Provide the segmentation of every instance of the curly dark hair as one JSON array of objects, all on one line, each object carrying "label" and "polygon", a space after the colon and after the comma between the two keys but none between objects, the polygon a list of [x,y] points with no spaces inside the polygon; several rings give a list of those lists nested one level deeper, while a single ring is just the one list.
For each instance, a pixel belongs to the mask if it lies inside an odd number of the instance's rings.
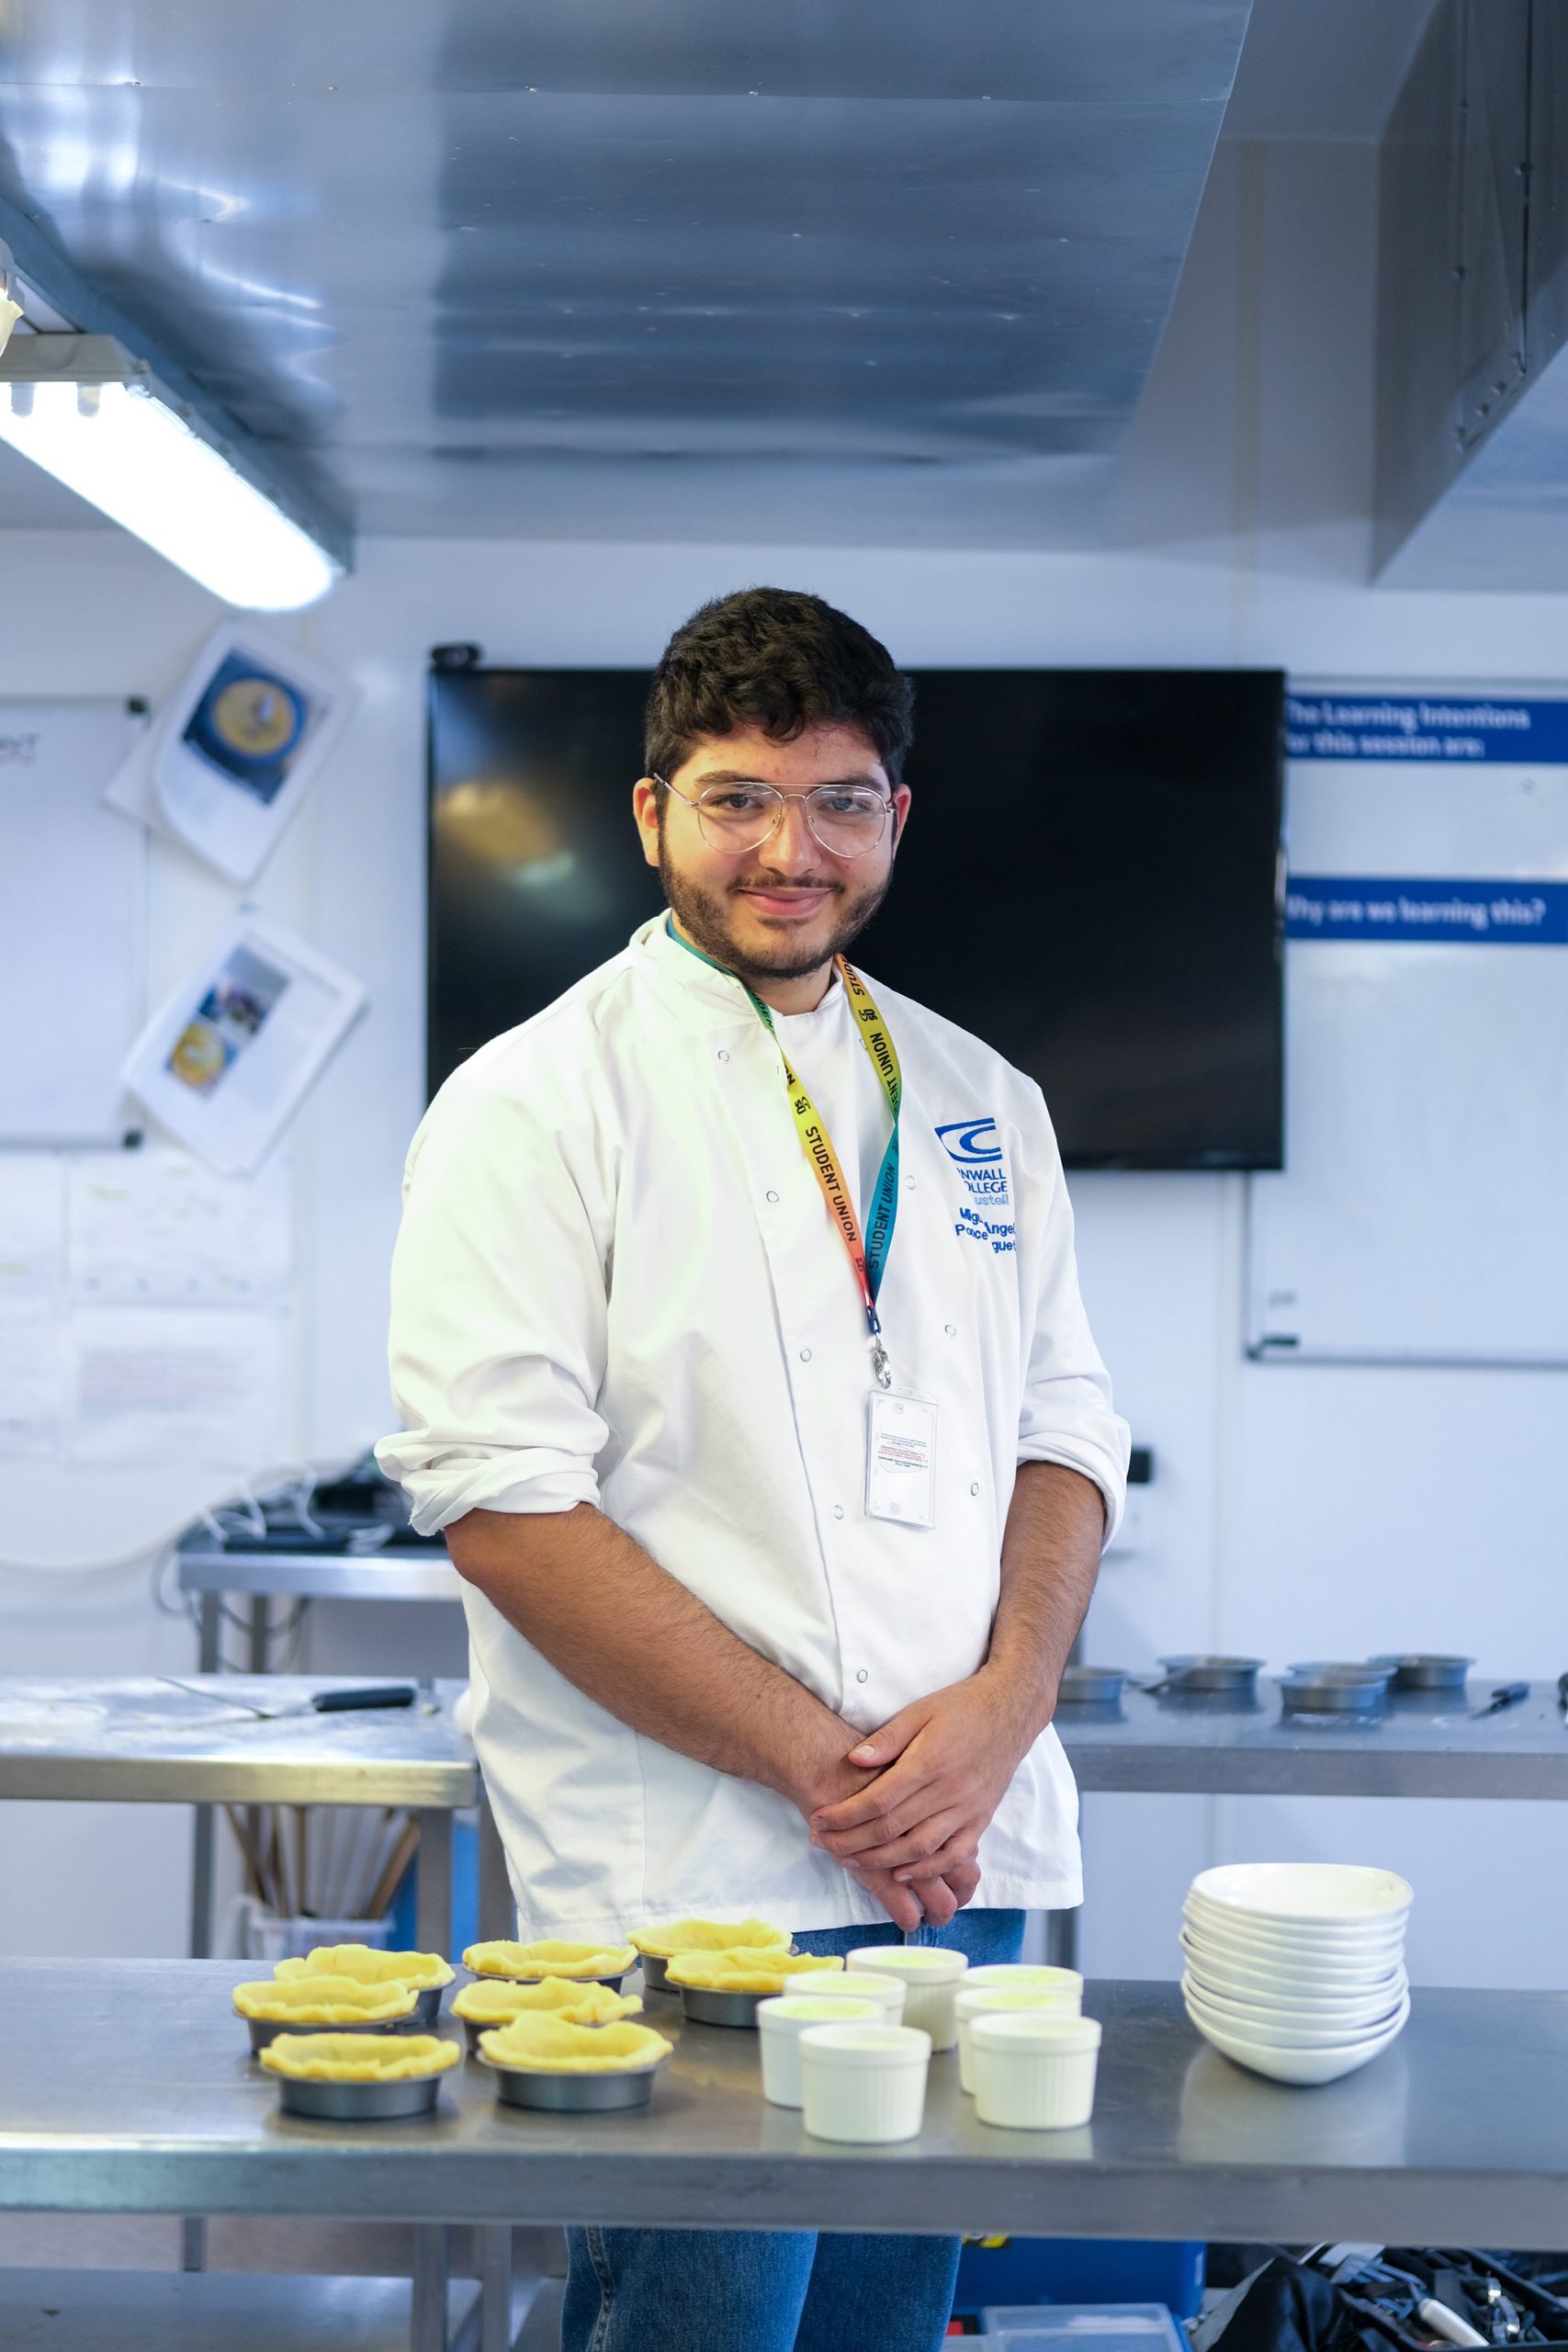
[{"label": "curly dark hair", "polygon": [[886,648],[857,622],[813,594],[755,586],[707,603],[674,632],[654,673],[644,719],[647,773],[668,779],[699,742],[751,724],[779,742],[792,741],[814,723],[853,727],[870,741],[892,782],[900,782],[903,759],[912,739],[913,685],[895,666]]}]

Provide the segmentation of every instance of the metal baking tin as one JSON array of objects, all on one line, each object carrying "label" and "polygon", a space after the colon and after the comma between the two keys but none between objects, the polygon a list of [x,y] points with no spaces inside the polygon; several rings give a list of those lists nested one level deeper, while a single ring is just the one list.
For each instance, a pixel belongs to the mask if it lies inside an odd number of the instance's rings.
[{"label": "metal baking tin", "polygon": [[1280,1681],[1282,1709],[1286,1713],[1352,1715],[1364,1718],[1381,1712],[1385,1703],[1390,1669],[1371,1665],[1325,1662],[1292,1668]]},{"label": "metal baking tin", "polygon": [[439,2019],[446,1985],[435,1985],[418,1989],[416,1993],[416,2005],[411,2023],[422,2030],[433,2030]]},{"label": "metal baking tin", "polygon": [[306,2024],[291,2020],[247,2019],[252,2054],[256,2054],[278,2035],[285,2033],[390,2033],[409,2030],[416,2021],[416,2012],[404,2018],[337,2025]]},{"label": "metal baking tin", "polygon": [[1066,1667],[1063,1671],[1057,1695],[1057,1705],[1085,1705],[1111,1706],[1119,1704],[1127,1678],[1125,1670],[1075,1664]]},{"label": "metal baking tin", "polygon": [[1472,1658],[1439,1654],[1407,1654],[1377,1657],[1368,1662],[1373,1666],[1393,1670],[1394,1690],[1465,1695],[1469,1669],[1475,1662]]},{"label": "metal baking tin", "polygon": [[[472,1981],[479,1983],[501,1983],[536,1985],[544,1981],[541,1974],[513,1976],[499,1974],[494,1972],[472,1972]],[[613,1975],[583,1978],[571,1977],[563,1980],[580,1985],[601,1984],[618,1994],[621,1990],[625,1976],[629,1971]]]},{"label": "metal baking tin", "polygon": [[429,2076],[371,2082],[333,2081],[277,2075],[281,2109],[289,2114],[322,2120],[382,2120],[428,2113],[435,2109],[443,2075],[434,2073]]},{"label": "metal baking tin", "polygon": [[669,1986],[666,1980],[670,1956],[645,1953],[639,1956],[645,1991],[671,1992],[676,1989]]},{"label": "metal baking tin", "polygon": [[1257,1658],[1197,1654],[1163,1657],[1160,1662],[1166,1670],[1166,1689],[1172,1693],[1187,1691],[1254,1697],[1257,1677],[1266,1661]]},{"label": "metal baking tin", "polygon": [[650,2104],[655,2066],[623,2072],[539,2072],[497,2066],[482,2059],[495,2076],[499,2102],[516,2108],[560,2112],[599,2112],[643,2108]]},{"label": "metal baking tin", "polygon": [[758,2003],[770,1996],[761,1993],[683,1985],[679,1988],[686,2017],[694,2021],[725,2027],[756,2030]]}]

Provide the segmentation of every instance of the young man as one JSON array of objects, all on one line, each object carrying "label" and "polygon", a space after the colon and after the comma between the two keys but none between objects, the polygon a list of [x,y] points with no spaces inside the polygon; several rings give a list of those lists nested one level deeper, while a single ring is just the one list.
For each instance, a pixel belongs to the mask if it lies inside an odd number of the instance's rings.
[{"label": "young man", "polygon": [[[1074,1785],[1051,1723],[1058,1679],[1123,1497],[1127,1441],[1080,1306],[1062,1168],[1040,1091],[980,1042],[849,967],[843,954],[886,893],[909,809],[910,687],[863,628],[814,596],[760,588],[708,605],[675,634],[654,676],[634,817],[671,910],[546,1011],[482,1048],[441,1091],[412,1145],[393,1283],[392,1379],[406,1430],[378,1449],[424,1531],[444,1530],[467,1588],[478,1742],[526,1935],[604,1939],[688,1915],[765,1915],[816,1951],[917,1936],[988,1961],[1017,1957],[1025,1911],[1081,1900]],[[566,2352],[923,2352],[942,2339],[957,2256],[956,2240],[594,2228],[570,2232]],[[970,823],[962,778],[953,778],[933,823]]]}]

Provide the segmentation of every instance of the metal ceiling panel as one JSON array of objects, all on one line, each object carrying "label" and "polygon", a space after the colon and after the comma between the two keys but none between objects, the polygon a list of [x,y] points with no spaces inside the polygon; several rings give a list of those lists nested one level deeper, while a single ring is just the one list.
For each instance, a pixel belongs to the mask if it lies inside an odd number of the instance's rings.
[{"label": "metal ceiling panel", "polygon": [[701,533],[818,537],[833,523],[896,541],[1047,544],[1081,537],[1145,379],[1174,291],[1251,0],[791,0],[764,12],[733,0],[547,0],[523,10],[512,0],[339,0],[255,8],[223,0],[13,0],[0,19],[0,189],[206,387],[373,531]]}]

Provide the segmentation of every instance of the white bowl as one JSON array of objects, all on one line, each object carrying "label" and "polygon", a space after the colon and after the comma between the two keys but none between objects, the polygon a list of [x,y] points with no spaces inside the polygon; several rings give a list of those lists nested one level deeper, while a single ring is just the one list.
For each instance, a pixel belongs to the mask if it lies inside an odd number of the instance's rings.
[{"label": "white bowl", "polygon": [[857,1948],[849,1952],[844,1965],[851,1972],[892,1974],[905,1984],[904,2024],[931,2035],[933,2051],[953,2049],[957,2037],[953,1998],[967,1969],[966,1954],[935,1946],[889,1944]]},{"label": "white bowl", "polygon": [[1378,2040],[1393,2021],[1406,1996],[1382,2009],[1377,2016],[1354,2023],[1348,2020],[1319,2020],[1301,2025],[1280,2017],[1239,2012],[1223,2003],[1206,1998],[1188,1976],[1180,1982],[1184,2001],[1192,2018],[1270,2047],[1305,2049],[1349,2046],[1369,2040]]},{"label": "white bowl", "polygon": [[1404,1951],[1404,1928],[1389,1934],[1382,1928],[1373,1936],[1355,1936],[1348,1940],[1315,1940],[1308,1936],[1282,1936],[1269,1928],[1254,1933],[1187,1905],[1181,1915],[1187,1931],[1237,1959],[1273,1962],[1284,1969],[1365,1969]]},{"label": "white bowl", "polygon": [[1409,2014],[1408,1996],[1389,2028],[1380,2038],[1359,2043],[1325,2049],[1280,2049],[1228,2031],[1188,2012],[1197,2030],[1216,2049],[1238,2064],[1277,2081],[1297,2085],[1325,2085],[1368,2064],[1395,2041]]},{"label": "white bowl", "polygon": [[1295,1925],[1351,1926],[1404,1918],[1415,1897],[1409,1883],[1396,1873],[1377,1868],[1347,1863],[1235,1863],[1207,1870],[1195,1877],[1190,1893],[1202,1905]]},{"label": "white bowl", "polygon": [[1021,2013],[1077,2016],[1079,2012],[1079,1994],[1069,1988],[1035,1987],[1000,1984],[973,1984],[966,1980],[957,1992],[954,1999],[961,2090],[974,2093],[972,2026],[976,2018],[984,2015]]},{"label": "white bowl", "polygon": [[1285,1995],[1293,1999],[1352,1997],[1390,1985],[1404,1970],[1403,1952],[1385,1967],[1381,1959],[1362,1964],[1282,1962],[1253,1951],[1237,1958],[1231,1949],[1184,1927],[1179,1937],[1180,1947],[1190,1962],[1204,1973],[1245,1996]]},{"label": "white bowl", "polygon": [[813,2136],[836,2142],[863,2144],[893,2143],[915,2137],[921,2125],[931,2043],[925,2031],[900,2026],[848,2023],[809,2026],[798,2039],[806,2131]]},{"label": "white bowl", "polygon": [[1243,1914],[1229,1914],[1189,1897],[1182,1916],[1209,1931],[1268,1950],[1310,1954],[1325,1958],[1356,1958],[1367,1951],[1397,1945],[1404,1939],[1407,1923],[1403,1920],[1358,1928],[1292,1927],[1280,1922],[1249,1919]]},{"label": "white bowl", "polygon": [[1392,2011],[1407,1988],[1407,1978],[1403,1969],[1378,1984],[1353,1993],[1322,1998],[1298,1993],[1288,1988],[1266,1991],[1238,1987],[1209,1972],[1199,1958],[1189,1957],[1186,1973],[1203,1996],[1220,2006],[1261,2018],[1272,2016],[1301,2026],[1342,2021],[1352,2026]]},{"label": "white bowl", "polygon": [[885,2011],[876,1999],[799,1994],[768,1997],[758,2004],[756,2017],[761,2038],[763,2097],[771,2103],[797,2109],[804,2104],[797,2041],[802,2032],[812,2026],[857,2021],[884,2022]]},{"label": "white bowl", "polygon": [[992,2013],[971,2019],[972,2054],[976,2114],[979,2121],[1006,2128],[1039,2130],[1072,2129],[1088,2123],[1091,2119],[1101,2028],[1098,2021],[1062,2008],[1053,2012]]},{"label": "white bowl", "polygon": [[1382,1955],[1402,1951],[1404,1939],[1404,1927],[1359,1931],[1291,1930],[1266,1924],[1242,1924],[1189,1902],[1182,1916],[1191,1930],[1238,1953],[1269,1956],[1292,1965],[1305,1961],[1316,1964],[1362,1966]]}]

